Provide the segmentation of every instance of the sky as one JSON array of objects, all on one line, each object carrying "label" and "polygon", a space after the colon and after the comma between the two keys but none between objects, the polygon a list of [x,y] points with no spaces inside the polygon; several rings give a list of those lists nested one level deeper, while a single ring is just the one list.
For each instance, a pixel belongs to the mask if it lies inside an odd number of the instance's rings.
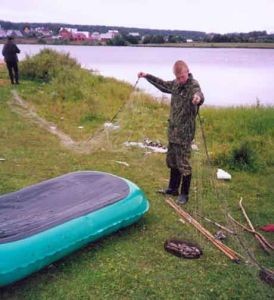
[{"label": "sky", "polygon": [[0,0],[0,20],[16,22],[43,22],[76,24],[118,26],[157,29],[184,30],[190,30],[219,33],[246,32],[257,30],[266,30],[270,33],[274,33],[274,0],[169,0],[165,1],[159,0],[79,0],[75,1],[61,0]]}]

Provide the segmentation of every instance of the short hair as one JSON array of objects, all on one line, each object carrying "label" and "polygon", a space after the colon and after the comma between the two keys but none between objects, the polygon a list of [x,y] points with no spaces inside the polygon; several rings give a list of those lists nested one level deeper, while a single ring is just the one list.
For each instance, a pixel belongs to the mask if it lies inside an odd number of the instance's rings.
[{"label": "short hair", "polygon": [[173,71],[175,75],[176,73],[180,72],[185,69],[186,70],[189,72],[189,70],[188,66],[184,61],[180,60],[176,61],[173,67]]}]

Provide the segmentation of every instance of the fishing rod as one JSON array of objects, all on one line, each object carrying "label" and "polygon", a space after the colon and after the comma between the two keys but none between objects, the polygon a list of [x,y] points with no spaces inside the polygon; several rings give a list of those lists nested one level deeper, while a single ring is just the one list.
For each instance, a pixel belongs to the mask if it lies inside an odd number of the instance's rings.
[{"label": "fishing rod", "polygon": [[208,150],[206,139],[203,125],[199,110],[198,111],[198,116],[200,124],[201,131],[204,144],[206,154],[208,162],[208,164],[210,164],[210,160]]}]

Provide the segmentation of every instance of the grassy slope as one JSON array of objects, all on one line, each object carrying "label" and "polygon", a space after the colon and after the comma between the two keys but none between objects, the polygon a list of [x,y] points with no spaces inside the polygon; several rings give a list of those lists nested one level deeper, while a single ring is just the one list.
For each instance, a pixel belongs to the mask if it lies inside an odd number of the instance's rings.
[{"label": "grassy slope", "polygon": [[[3,194],[52,177],[76,170],[99,170],[113,173],[131,180],[143,188],[151,204],[150,212],[138,223],[92,244],[47,268],[11,286],[4,288],[0,291],[0,299],[259,299],[272,299],[273,290],[258,279],[257,270],[250,266],[233,264],[209,243],[189,225],[182,225],[173,211],[164,203],[164,199],[155,193],[155,189],[167,185],[168,171],[165,165],[165,157],[161,154],[144,154],[143,150],[126,148],[121,145],[125,140],[139,141],[146,137],[165,141],[165,132],[168,107],[148,101],[145,96],[136,95],[132,96],[124,111],[119,115],[120,131],[108,135],[98,151],[88,155],[75,154],[61,147],[57,139],[30,122],[11,112],[7,102],[10,97],[10,88],[7,81],[1,81],[0,100],[1,109],[0,120],[1,150],[0,156],[5,158],[0,167],[0,193]],[[214,182],[220,197],[216,198],[216,193],[209,180],[214,171],[206,165],[201,140],[201,133],[197,129],[197,142],[201,150],[193,154],[193,166],[194,176],[190,202],[185,208],[196,217],[197,211],[226,225],[223,209],[226,204],[231,213],[239,219],[243,220],[238,208],[238,199],[242,195],[249,215],[255,226],[273,222],[273,164],[269,164],[256,173],[232,171],[233,180],[229,183]],[[237,115],[238,110],[232,111],[228,109],[217,110],[208,108],[201,111],[205,119],[210,151],[224,147],[223,143],[232,133],[236,134],[241,127],[239,118],[230,121],[228,117]],[[204,251],[203,257],[198,260],[189,260],[179,259],[166,253],[163,248],[164,240],[173,236],[194,241],[201,245]],[[35,102],[35,96],[38,91],[43,90],[43,86],[24,81],[18,90],[26,99],[31,99],[41,114],[55,121],[58,104],[54,105],[48,102]],[[264,254],[253,238],[246,234],[241,234],[242,239],[262,264],[274,268],[274,259]],[[63,129],[70,135],[77,137],[76,122],[72,127],[70,114],[64,109]],[[240,252],[244,253],[236,240],[229,238],[228,244]],[[273,130],[264,136],[269,138],[265,146],[273,147]],[[273,120],[274,110],[260,110],[260,114],[269,114]],[[131,168],[117,164],[114,160],[127,161]],[[85,104],[77,102],[79,117]],[[252,116],[252,111],[243,109],[246,115]],[[210,231],[216,231],[214,227],[204,224]],[[269,157],[273,155],[269,151],[262,147]],[[227,129],[224,125],[225,121],[230,122]],[[97,125],[101,124],[103,120],[98,120]],[[115,85],[106,80],[106,84]],[[118,105],[112,110],[117,111]],[[273,236],[268,235],[273,242]]]}]

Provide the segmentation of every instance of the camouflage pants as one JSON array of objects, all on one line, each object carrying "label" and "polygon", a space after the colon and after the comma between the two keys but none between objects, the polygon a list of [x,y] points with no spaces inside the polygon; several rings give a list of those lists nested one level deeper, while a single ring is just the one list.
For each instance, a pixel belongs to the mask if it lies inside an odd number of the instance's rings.
[{"label": "camouflage pants", "polygon": [[190,163],[191,151],[191,144],[185,144],[181,145],[179,144],[169,143],[168,148],[167,154],[166,161],[168,168],[171,168],[178,169],[183,176],[186,176],[191,174],[192,170]]}]

